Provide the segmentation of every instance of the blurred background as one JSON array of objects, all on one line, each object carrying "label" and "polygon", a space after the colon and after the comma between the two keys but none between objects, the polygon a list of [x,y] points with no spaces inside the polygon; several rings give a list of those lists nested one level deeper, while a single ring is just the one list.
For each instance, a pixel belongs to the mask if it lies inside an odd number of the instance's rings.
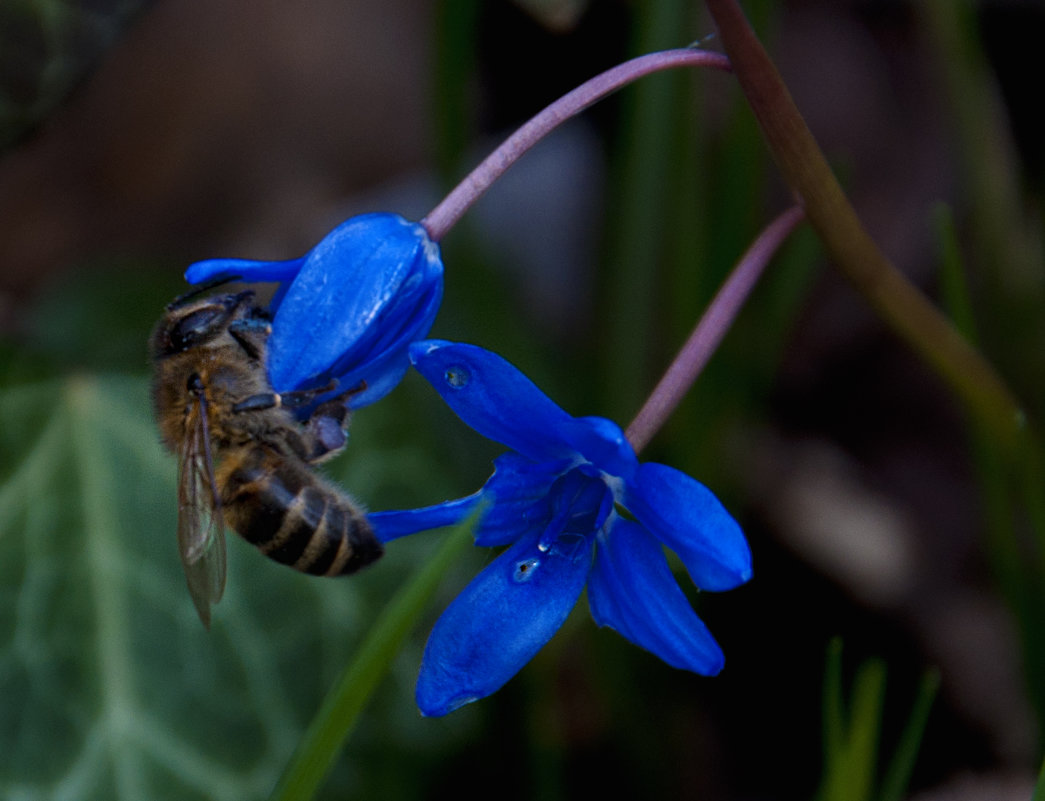
[{"label": "blurred background", "polygon": [[[9,0],[0,11],[0,799],[252,799],[268,795],[322,698],[394,591],[428,560],[444,535],[435,531],[395,543],[381,564],[346,582],[298,576],[231,538],[229,588],[209,633],[200,626],[184,585],[175,544],[175,464],[159,445],[148,406],[146,338],[189,262],[209,257],[296,258],[348,215],[384,209],[418,220],[487,152],[536,111],[587,78],[637,53],[694,43],[718,49],[702,2],[583,0],[225,2]],[[412,690],[423,642],[437,614],[492,555],[475,549],[445,576],[439,596],[382,684],[318,797],[558,799],[582,794],[673,799],[814,799],[824,782],[822,710],[829,651],[845,698],[872,666],[886,677],[869,702],[873,773],[881,780],[930,670],[940,681],[908,790],[919,800],[1029,798],[1038,769],[1045,694],[1041,487],[1036,474],[1012,474],[931,370],[897,341],[822,256],[810,231],[801,229],[781,253],[684,405],[642,456],[689,472],[713,489],[745,527],[755,557],[754,581],[724,595],[689,593],[726,652],[726,669],[714,680],[675,671],[591,622],[584,602],[541,654],[497,695],[437,720],[418,716]],[[789,200],[732,77],[680,73],[646,78],[569,122],[525,157],[443,241],[447,295],[432,335],[480,343],[507,356],[571,413],[631,419],[737,257]],[[1037,1],[747,0],[743,5],[869,230],[888,255],[973,335],[1039,424],[1045,411],[1045,292],[1040,231],[1045,148],[1039,107],[1045,4]],[[353,420],[349,449],[328,470],[372,509],[412,507],[473,492],[500,450],[459,423],[415,375]]]}]

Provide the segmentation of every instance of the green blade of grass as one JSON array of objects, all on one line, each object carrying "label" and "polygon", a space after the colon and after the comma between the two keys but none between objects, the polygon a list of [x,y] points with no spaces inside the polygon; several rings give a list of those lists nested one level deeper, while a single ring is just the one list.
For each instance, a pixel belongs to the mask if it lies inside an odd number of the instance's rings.
[{"label": "green blade of grass", "polygon": [[[1039,677],[1045,675],[1045,598],[1039,576],[1045,575],[1045,512],[1042,508],[1040,446],[1030,429],[1015,461],[1011,463],[1004,458],[997,440],[981,421],[974,418],[968,423],[971,457],[982,502],[985,534],[984,548],[1000,590],[1016,619],[1022,642],[1024,667],[1029,693],[1041,729],[1045,731],[1045,689]],[[941,284],[945,307],[959,329],[974,344],[977,340],[971,296],[965,277],[965,268],[953,220],[949,210],[941,206],[933,213],[941,265]],[[1022,529],[1017,520],[1026,522],[1035,536],[1037,560],[1028,560]]]},{"label": "green blade of grass", "polygon": [[908,720],[889,765],[877,801],[900,801],[904,798],[922,740],[931,709],[940,685],[940,673],[935,669],[926,672],[919,685],[918,692]]},{"label": "green blade of grass", "polygon": [[855,677],[848,711],[842,687],[841,638],[835,638],[829,643],[826,660],[823,693],[823,776],[816,796],[819,801],[869,801],[874,789],[884,695],[886,668],[881,660],[871,659],[861,665]]},{"label": "green blade of grass", "polygon": [[1045,760],[1044,758],[1042,764],[1032,797],[1031,801],[1045,801]]},{"label": "green blade of grass", "polygon": [[437,166],[442,179],[449,183],[459,170],[466,143],[471,139],[473,97],[469,91],[475,85],[476,53],[475,39],[480,3],[475,0],[454,0],[436,4],[436,34],[434,38],[436,49],[434,92],[432,110],[436,125],[435,149]]},{"label": "green blade of grass", "polygon": [[[649,363],[649,336],[657,317],[657,291],[666,232],[672,218],[671,198],[665,189],[678,158],[672,135],[684,116],[679,106],[679,88],[684,85],[683,76],[673,72],[653,76],[637,84],[623,99],[622,143],[613,184],[619,188],[613,201],[612,223],[608,228],[604,285],[607,357],[601,365],[603,376],[603,394],[611,416],[622,417],[639,406],[648,379],[643,366]],[[672,44],[686,21],[689,9],[685,3],[672,1],[639,5],[636,20],[637,39],[633,48],[638,52],[649,52]]]},{"label": "green blade of grass", "polygon": [[927,298],[888,259],[866,231],[849,202],[767,53],[760,43],[736,0],[706,0],[735,74],[762,129],[767,144],[788,184],[799,196],[809,222],[819,236],[831,261],[838,267],[882,319],[944,378],[1010,454],[1026,441],[1026,420],[1021,406],[994,368],[965,340]]},{"label": "green blade of grass", "polygon": [[[997,580],[1023,624],[1021,605],[1015,601],[1025,595],[1023,564],[1012,523],[1011,498],[1001,458],[994,447],[988,431],[974,421],[970,421],[970,434],[972,457],[983,503],[986,533],[985,547]],[[946,206],[940,205],[933,211],[933,221],[940,262],[940,282],[945,308],[962,334],[975,344],[978,340],[970,292],[952,213]]]},{"label": "green blade of grass", "polygon": [[877,756],[885,688],[886,670],[884,662],[873,658],[861,666],[854,681],[852,708],[849,722],[846,779],[846,801],[866,801],[872,797],[875,779]]},{"label": "green blade of grass", "polygon": [[838,636],[830,641],[827,651],[822,697],[823,752],[823,774],[820,790],[817,797],[822,801],[830,801],[838,796],[837,782],[844,773],[844,757],[846,742],[841,667],[842,641]]},{"label": "green blade of grass", "polygon": [[434,595],[445,572],[469,545],[474,519],[456,527],[425,567],[398,593],[381,615],[354,659],[346,668],[326,698],[304,736],[271,797],[272,801],[306,801],[313,798],[381,678],[385,676],[391,663],[425,607]]}]

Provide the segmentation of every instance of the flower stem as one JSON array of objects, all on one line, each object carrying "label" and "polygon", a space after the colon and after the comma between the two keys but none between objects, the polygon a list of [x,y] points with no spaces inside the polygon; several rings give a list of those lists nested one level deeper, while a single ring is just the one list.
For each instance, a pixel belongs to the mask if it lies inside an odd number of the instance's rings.
[{"label": "flower stem", "polygon": [[468,521],[454,528],[430,560],[396,595],[379,617],[356,653],[328,694],[299,744],[269,801],[308,801],[313,798],[339,754],[343,745],[380,680],[388,674],[390,665],[423,610],[431,600],[447,570],[470,545],[474,521]]},{"label": "flower stem", "polygon": [[728,59],[721,54],[692,48],[682,48],[643,55],[616,66],[591,79],[552,103],[523,125],[488,156],[437,205],[421,222],[434,241],[439,241],[471,206],[490,186],[530,148],[559,125],[607,95],[648,74],[678,67],[709,67],[725,71],[731,70]]},{"label": "flower stem", "polygon": [[677,407],[721,341],[769,261],[781,244],[803,218],[803,210],[795,205],[774,220],[751,245],[713,299],[674,360],[625,432],[636,453],[644,448]]},{"label": "flower stem", "polygon": [[861,224],[773,64],[751,28],[736,0],[706,0],[731,64],[785,180],[800,199],[810,223],[833,261],[888,325],[946,379],[973,412],[1005,445],[1016,446],[1025,423],[1020,405],[994,370],[915,286],[884,255]]}]

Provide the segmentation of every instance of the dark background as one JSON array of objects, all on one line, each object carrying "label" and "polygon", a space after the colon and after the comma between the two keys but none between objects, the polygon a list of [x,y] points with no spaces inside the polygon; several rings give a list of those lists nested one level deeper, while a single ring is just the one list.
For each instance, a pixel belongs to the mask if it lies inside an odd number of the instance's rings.
[{"label": "dark background", "polygon": [[[881,754],[891,754],[925,669],[938,667],[942,681],[911,787],[923,800],[1028,798],[1039,759],[1037,724],[1027,693],[1020,634],[992,559],[979,474],[962,410],[930,369],[902,346],[821,256],[808,230],[787,249],[678,415],[642,456],[683,468],[713,488],[745,526],[754,552],[755,580],[738,591],[700,598],[700,610],[727,653],[727,669],[714,680],[678,673],[593,626],[583,608],[531,666],[460,725],[418,719],[352,738],[326,797],[380,796],[546,798],[578,796],[752,799],[811,799],[819,783],[823,657],[832,637],[842,637],[845,682],[865,659],[882,658],[888,666]],[[541,14],[511,3],[163,1],[72,5],[58,22],[17,3],[0,11],[3,150],[0,154],[0,320],[7,388],[42,375],[147,371],[144,338],[187,263],[207,257],[288,258],[302,254],[336,223],[356,212],[387,209],[417,219],[486,152],[530,115],[586,78],[636,53],[703,40],[714,28],[699,3],[553,3]],[[447,297],[433,335],[478,342],[504,353],[572,413],[630,419],[733,261],[788,200],[732,78],[658,77],[599,104],[535,149],[446,237]],[[792,1],[743,4],[870,232],[899,267],[935,298],[939,289],[941,203],[955,222],[983,348],[1037,421],[1045,404],[1040,243],[1043,157],[1040,105],[1045,4],[997,0],[972,5],[972,49],[954,50],[924,3]],[[421,427],[448,494],[467,494],[485,478],[493,448],[452,425],[417,382],[394,410]],[[378,484],[371,506],[406,506],[439,498],[423,487],[406,500]],[[393,449],[399,442],[376,417],[371,447]],[[29,768],[0,759],[0,778],[15,783]],[[25,451],[13,446],[2,471],[13,472]],[[0,705],[20,703],[0,682]],[[393,689],[409,703],[410,676]],[[375,578],[366,593],[389,594]]]}]

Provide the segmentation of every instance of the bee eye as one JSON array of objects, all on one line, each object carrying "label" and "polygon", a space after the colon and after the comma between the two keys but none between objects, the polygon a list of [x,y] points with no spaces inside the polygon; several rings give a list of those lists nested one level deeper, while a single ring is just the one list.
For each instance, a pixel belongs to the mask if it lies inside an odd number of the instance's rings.
[{"label": "bee eye", "polygon": [[169,330],[169,352],[173,353],[184,351],[216,333],[216,328],[222,324],[227,317],[227,311],[220,307],[209,307],[192,312],[181,319]]}]

